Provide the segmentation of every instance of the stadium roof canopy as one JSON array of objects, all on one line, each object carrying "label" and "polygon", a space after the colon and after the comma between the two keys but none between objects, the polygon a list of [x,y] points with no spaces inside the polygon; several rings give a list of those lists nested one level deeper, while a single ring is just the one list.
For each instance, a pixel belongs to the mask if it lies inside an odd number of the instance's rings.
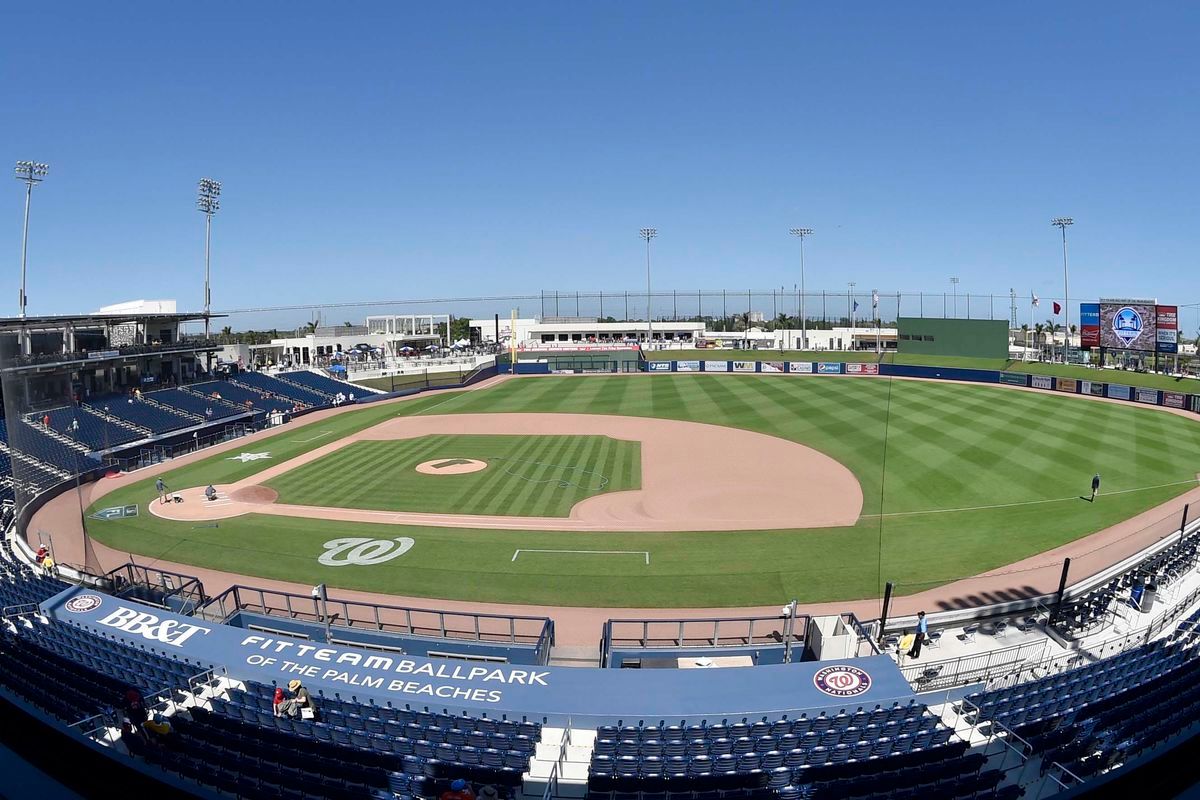
[{"label": "stadium roof canopy", "polygon": [[[171,313],[138,311],[140,312],[111,312],[84,314],[31,315],[24,318],[14,317],[0,317],[0,331],[15,331],[23,329],[57,329],[69,325],[76,327],[95,327],[147,320],[179,323],[204,320],[205,316],[204,312],[175,312]],[[210,317],[214,319],[226,316],[221,314],[211,314]]]}]

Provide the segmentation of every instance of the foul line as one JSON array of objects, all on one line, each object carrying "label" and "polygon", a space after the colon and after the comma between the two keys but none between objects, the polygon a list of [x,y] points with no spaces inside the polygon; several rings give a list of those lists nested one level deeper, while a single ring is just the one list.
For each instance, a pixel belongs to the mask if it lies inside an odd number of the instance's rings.
[{"label": "foul line", "polygon": [[307,443],[318,439],[328,435],[332,433],[332,431],[323,431],[314,436],[307,439],[295,440],[289,440],[294,443]]},{"label": "foul line", "polygon": [[[935,509],[898,512],[891,512],[883,514],[863,514],[863,518],[876,517],[885,517],[908,516],[963,512],[1055,503],[1083,500],[1088,500],[1085,496],[1075,495],[1068,497],[1050,499],[1014,502],[1000,504],[942,509]],[[1198,479],[1191,479],[1152,486],[1098,493],[1097,500],[1105,496],[1111,496],[1138,492],[1198,483]]]},{"label": "foul line", "polygon": [[515,562],[521,553],[547,553],[570,554],[609,554],[632,555],[643,555],[645,559],[645,563],[648,567],[650,563],[650,553],[647,551],[619,551],[577,550],[532,549],[516,549],[510,562]]}]

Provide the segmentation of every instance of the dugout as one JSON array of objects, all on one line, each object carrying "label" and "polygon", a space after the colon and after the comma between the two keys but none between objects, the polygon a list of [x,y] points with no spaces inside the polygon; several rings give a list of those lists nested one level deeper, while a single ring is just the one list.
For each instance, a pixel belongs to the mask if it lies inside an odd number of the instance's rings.
[{"label": "dugout", "polygon": [[898,334],[898,352],[902,354],[957,356],[1004,359],[1008,357],[1009,334],[1008,323],[1003,320],[981,320],[914,318],[900,317],[897,322]]}]

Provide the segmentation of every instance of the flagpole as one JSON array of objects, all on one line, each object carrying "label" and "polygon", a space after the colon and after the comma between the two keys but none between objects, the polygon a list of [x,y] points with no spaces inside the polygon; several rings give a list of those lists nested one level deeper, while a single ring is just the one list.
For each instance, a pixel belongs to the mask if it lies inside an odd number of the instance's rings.
[{"label": "flagpole", "polygon": [[1033,336],[1034,326],[1034,309],[1036,306],[1036,297],[1032,291],[1031,292],[1030,325],[1027,333],[1025,359],[1027,363],[1029,360],[1029,336]]}]

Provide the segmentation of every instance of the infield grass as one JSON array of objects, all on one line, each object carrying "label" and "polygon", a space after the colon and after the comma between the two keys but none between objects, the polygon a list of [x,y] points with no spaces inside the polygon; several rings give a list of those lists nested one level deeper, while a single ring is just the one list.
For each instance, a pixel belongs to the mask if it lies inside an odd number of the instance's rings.
[{"label": "infield grass", "polygon": [[[833,456],[856,474],[864,492],[864,516],[855,526],[831,529],[681,533],[569,533],[392,526],[253,515],[222,521],[217,529],[167,522],[147,514],[117,521],[88,521],[91,534],[114,547],[158,558],[271,578],[406,595],[559,605],[654,607],[778,606],[793,598],[806,602],[878,597],[888,579],[906,594],[1000,567],[1115,524],[1195,486],[1200,463],[1200,425],[1195,420],[1146,408],[988,386],[868,378],[673,374],[629,376],[519,378],[479,391],[425,397],[343,413],[316,427],[340,436],[398,414],[517,412],[582,412],[672,418],[740,427],[798,441]],[[326,541],[342,536],[399,537],[414,537],[414,549],[396,560],[369,567],[322,567],[316,560]],[[168,484],[179,487],[234,480],[252,474],[267,462],[240,463],[216,456],[165,474]],[[306,442],[314,425],[254,443],[276,460],[330,441]],[[549,555],[511,560],[517,548],[650,551],[651,565],[632,557]],[[102,498],[98,507],[144,502],[154,496],[152,477]],[[775,466],[751,459],[696,467],[752,477]],[[1095,504],[1080,499],[1095,471],[1103,473],[1103,493]],[[1020,573],[1012,575],[1014,590],[1023,587]]]},{"label": "infield grass", "polygon": [[[280,503],[393,511],[456,514],[567,517],[576,502],[604,493],[640,488],[640,443],[595,436],[431,435],[412,439],[355,442],[268,481],[265,485],[278,491]],[[484,460],[487,468],[467,474],[423,474],[415,470],[422,462],[452,462],[459,459]]]}]

